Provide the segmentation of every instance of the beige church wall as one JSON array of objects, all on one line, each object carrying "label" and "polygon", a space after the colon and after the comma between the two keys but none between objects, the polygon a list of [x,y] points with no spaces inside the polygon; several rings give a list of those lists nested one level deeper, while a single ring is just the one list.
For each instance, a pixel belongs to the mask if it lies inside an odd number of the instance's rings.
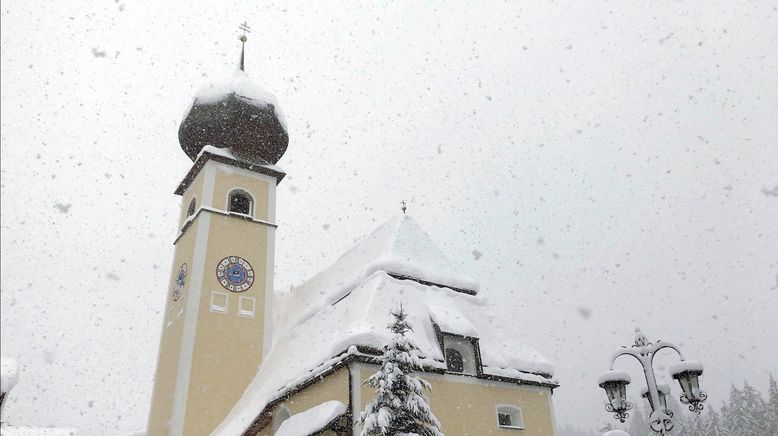
[{"label": "beige church wall", "polygon": [[[283,406],[288,408],[290,415],[293,415],[302,412],[318,405],[324,402],[334,400],[340,401],[348,406],[349,404],[349,374],[348,369],[344,367],[337,370],[320,381],[293,395],[281,403],[277,404],[273,410],[273,422],[257,434],[264,436],[272,436],[276,423],[275,418],[278,414],[279,409]],[[333,432],[323,433],[326,434],[336,434]]]},{"label": "beige church wall", "polygon": [[268,183],[275,183],[273,178],[255,173],[249,171],[220,164],[216,169],[217,173],[213,193],[212,203],[214,208],[228,210],[228,195],[231,190],[237,188],[243,189],[250,193],[254,199],[254,205],[253,216],[255,219],[268,221]]},{"label": "beige church wall", "polygon": [[196,197],[196,211],[203,203],[203,187],[205,176],[205,171],[200,171],[183,194],[181,200],[181,211],[179,221],[179,229],[181,229],[187,218],[188,207],[192,197]]},{"label": "beige church wall", "polygon": [[[233,216],[227,216],[209,212],[202,212],[210,214],[211,220],[209,231],[200,299],[186,411],[184,434],[189,435],[209,434],[222,420],[240,397],[256,373],[262,354],[267,265],[267,246],[269,227]],[[255,275],[255,280],[251,288],[241,293],[233,293],[222,287],[216,276],[216,269],[219,262],[227,256],[240,256],[250,263]],[[211,295],[215,291],[228,295],[227,312],[211,312]],[[238,316],[238,305],[240,296],[255,299],[255,312],[253,317]]]},{"label": "beige church wall", "polygon": [[[152,404],[147,432],[151,436],[168,434],[168,423],[172,410],[172,405],[180,354],[180,347],[184,322],[186,314],[182,312],[178,315],[187,299],[191,282],[192,255],[195,241],[196,227],[192,226],[177,242],[166,295],[166,306],[163,319],[162,332],[155,378]],[[172,298],[175,283],[181,263],[186,263],[189,267],[188,274],[181,298],[175,303]]]},{"label": "beige church wall", "polygon": [[[425,392],[425,396],[429,401],[433,413],[442,424],[442,430],[448,436],[468,436],[521,434],[523,436],[554,436],[550,389],[483,380],[470,377],[421,373],[421,377],[431,384],[433,390]],[[517,406],[522,410],[524,430],[500,428],[497,424],[497,405],[509,404]],[[361,410],[365,409],[366,405],[375,398],[375,389],[363,384],[360,393]],[[360,377],[363,382],[378,370],[377,366],[363,366],[360,371]]]}]

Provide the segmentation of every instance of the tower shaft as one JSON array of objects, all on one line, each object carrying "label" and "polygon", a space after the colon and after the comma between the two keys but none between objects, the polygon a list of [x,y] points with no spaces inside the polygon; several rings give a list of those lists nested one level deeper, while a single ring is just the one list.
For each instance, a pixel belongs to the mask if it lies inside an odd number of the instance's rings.
[{"label": "tower shaft", "polygon": [[275,191],[283,173],[204,151],[176,192],[183,198],[179,234],[175,241],[175,253],[164,318],[148,430],[148,435],[207,435],[221,422],[240,397],[253,378],[271,344],[273,271],[275,231]]}]

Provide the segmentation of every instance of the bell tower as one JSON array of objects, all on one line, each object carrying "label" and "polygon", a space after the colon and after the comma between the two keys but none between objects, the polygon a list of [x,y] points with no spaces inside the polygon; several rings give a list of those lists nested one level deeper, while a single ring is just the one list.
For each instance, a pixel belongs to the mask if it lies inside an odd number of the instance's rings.
[{"label": "bell tower", "polygon": [[244,70],[242,48],[240,67],[229,80],[204,86],[197,94],[179,129],[179,141],[183,151],[193,160],[193,165],[174,193],[183,198],[168,289],[147,433],[151,435],[207,435],[221,422],[252,380],[271,345],[276,188],[285,175],[275,165],[287,149],[288,137],[283,116],[274,97],[251,82]]}]

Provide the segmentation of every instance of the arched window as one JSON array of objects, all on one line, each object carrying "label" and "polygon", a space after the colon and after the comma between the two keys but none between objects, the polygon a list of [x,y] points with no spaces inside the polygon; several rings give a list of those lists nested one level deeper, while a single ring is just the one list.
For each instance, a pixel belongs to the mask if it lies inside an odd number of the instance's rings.
[{"label": "arched window", "polygon": [[274,419],[273,430],[275,434],[281,425],[285,420],[289,419],[290,415],[289,409],[283,404],[278,408],[276,417]]},{"label": "arched window", "polygon": [[445,351],[447,369],[452,372],[460,373],[464,372],[464,360],[462,354],[458,351],[452,348],[447,348]]},{"label": "arched window", "polygon": [[188,208],[187,213],[187,217],[191,216],[195,213],[196,205],[196,197],[193,197],[190,202]]},{"label": "arched window", "polygon": [[228,211],[251,216],[253,203],[252,198],[246,191],[239,189],[235,189],[229,193],[228,202]]},{"label": "arched window", "polygon": [[519,407],[511,405],[497,405],[497,418],[498,426],[506,428],[522,429],[524,428],[522,412]]}]

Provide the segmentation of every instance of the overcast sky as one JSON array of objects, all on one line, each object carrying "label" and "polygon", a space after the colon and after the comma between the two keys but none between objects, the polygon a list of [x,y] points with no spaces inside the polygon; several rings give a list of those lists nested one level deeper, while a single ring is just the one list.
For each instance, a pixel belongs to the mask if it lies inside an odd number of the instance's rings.
[{"label": "overcast sky", "polygon": [[[145,428],[180,201],[172,192],[192,164],[178,146],[177,128],[194,91],[206,81],[231,75],[239,55],[237,24],[247,19],[254,29],[247,44],[247,71],[279,98],[288,119],[291,145],[279,164],[289,173],[279,187],[276,281],[283,290],[319,271],[408,202],[409,212],[453,260],[481,283],[482,293],[521,335],[555,363],[561,387],[554,394],[557,423],[593,428],[610,421],[596,379],[618,346],[631,344],[635,325],[650,337],[673,341],[706,366],[702,381],[716,406],[743,378],[765,391],[769,370],[778,373],[778,8],[776,1],[514,2],[277,3],[235,2],[51,2],[7,0],[2,3],[2,253],[1,262],[2,356],[19,358],[21,377],[4,410],[4,420],[14,424],[70,426],[87,436],[120,433]],[[640,384],[636,364],[624,362],[636,385]],[[664,377],[669,353],[656,366]]]}]

